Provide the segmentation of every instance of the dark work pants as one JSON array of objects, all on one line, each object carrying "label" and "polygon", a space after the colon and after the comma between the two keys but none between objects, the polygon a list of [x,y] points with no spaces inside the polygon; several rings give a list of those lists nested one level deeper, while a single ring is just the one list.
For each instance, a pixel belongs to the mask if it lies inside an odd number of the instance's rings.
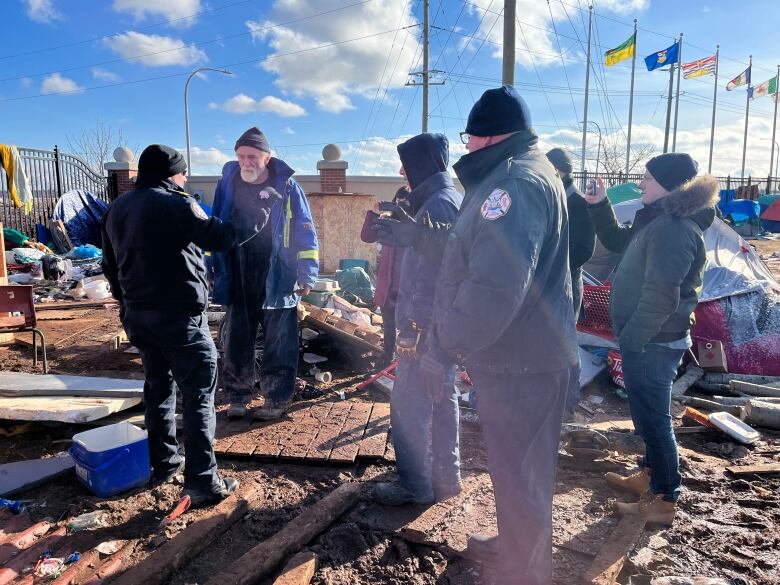
[{"label": "dark work pants", "polygon": [[185,487],[208,490],[217,484],[217,467],[213,449],[215,425],[214,397],[217,381],[217,352],[209,331],[207,318],[203,314],[194,316],[174,313],[170,311],[127,309],[123,318],[123,325],[131,343],[138,348],[142,358],[145,375],[144,393],[145,415],[151,461],[155,477],[164,477],[175,469],[181,461],[178,451],[175,417],[177,385],[182,394],[185,454]]},{"label": "dark work pants", "polygon": [[249,403],[256,382],[255,348],[259,328],[261,326],[264,340],[260,376],[260,386],[266,397],[275,405],[292,400],[297,373],[299,356],[298,337],[297,308],[263,309],[250,302],[235,302],[227,307],[220,338],[223,351],[222,384],[232,402]]},{"label": "dark work pants", "polygon": [[477,407],[488,452],[488,468],[494,488],[499,534],[499,555],[496,580],[503,585],[550,585],[552,581],[552,507],[560,432],[569,378],[574,373],[572,369],[540,374],[493,374],[469,370],[470,375],[479,391]]},{"label": "dark work pants", "polygon": [[420,376],[418,359],[399,358],[396,373],[396,377],[391,396],[391,425],[396,456],[396,468],[401,485],[420,499],[431,498],[437,490],[452,491],[460,482],[459,411],[457,392],[455,386],[455,367],[451,368],[443,382],[440,401],[434,401],[424,389]]},{"label": "dark work pants", "polygon": [[395,312],[396,308],[394,301],[393,303],[388,303],[382,307],[383,333],[383,343],[386,363],[391,363],[394,357],[397,331],[396,330]]}]

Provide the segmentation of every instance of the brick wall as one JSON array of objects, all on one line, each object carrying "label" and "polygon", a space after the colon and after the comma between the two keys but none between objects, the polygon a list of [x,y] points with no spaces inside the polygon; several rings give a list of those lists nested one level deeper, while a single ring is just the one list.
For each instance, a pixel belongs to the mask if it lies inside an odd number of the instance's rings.
[{"label": "brick wall", "polygon": [[117,195],[120,195],[135,188],[134,181],[137,175],[137,170],[123,170],[109,170],[109,176],[116,176],[117,191]]},{"label": "brick wall", "polygon": [[325,193],[330,193],[347,192],[346,169],[330,169],[326,168],[320,170],[321,191]]}]

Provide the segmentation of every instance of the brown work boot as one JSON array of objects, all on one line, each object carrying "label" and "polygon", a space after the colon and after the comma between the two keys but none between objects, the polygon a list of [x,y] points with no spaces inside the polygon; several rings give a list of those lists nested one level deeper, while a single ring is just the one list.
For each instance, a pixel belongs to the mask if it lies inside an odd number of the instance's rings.
[{"label": "brown work boot", "polygon": [[499,552],[499,541],[497,535],[492,536],[481,534],[474,534],[468,536],[465,556],[472,560],[485,563],[496,563]]},{"label": "brown work boot", "polygon": [[649,525],[671,526],[674,520],[676,511],[676,503],[665,500],[663,494],[653,494],[648,491],[640,500],[638,503],[616,503],[616,513],[621,516],[642,516]]},{"label": "brown work boot", "polygon": [[227,415],[228,419],[238,419],[242,418],[246,416],[247,412],[246,404],[242,402],[234,402],[229,404],[227,411]]},{"label": "brown work boot", "polygon": [[276,420],[281,418],[285,414],[292,404],[292,401],[278,402],[271,401],[266,399],[266,401],[262,407],[253,410],[253,418],[256,420],[265,421]]},{"label": "brown work boot", "polygon": [[618,490],[631,492],[636,495],[640,496],[650,489],[650,472],[649,468],[643,467],[640,471],[626,477],[613,472],[609,472],[605,474],[604,478],[609,486]]}]

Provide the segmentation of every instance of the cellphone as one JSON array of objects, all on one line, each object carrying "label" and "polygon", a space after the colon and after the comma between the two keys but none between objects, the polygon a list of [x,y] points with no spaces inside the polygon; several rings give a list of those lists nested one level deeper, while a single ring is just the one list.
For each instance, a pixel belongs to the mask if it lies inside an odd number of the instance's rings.
[{"label": "cellphone", "polygon": [[596,179],[590,179],[588,185],[590,192],[593,196],[596,192],[597,184]]}]

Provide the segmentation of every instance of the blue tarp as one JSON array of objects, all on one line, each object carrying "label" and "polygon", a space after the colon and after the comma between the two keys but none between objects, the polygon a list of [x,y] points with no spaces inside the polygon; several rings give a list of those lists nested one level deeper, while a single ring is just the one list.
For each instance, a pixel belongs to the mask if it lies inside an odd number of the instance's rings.
[{"label": "blue tarp", "polygon": [[92,244],[100,249],[102,245],[100,227],[102,218],[108,207],[108,203],[99,199],[89,192],[80,190],[71,190],[60,197],[52,213],[51,219],[63,221],[69,237],[74,246]]}]

